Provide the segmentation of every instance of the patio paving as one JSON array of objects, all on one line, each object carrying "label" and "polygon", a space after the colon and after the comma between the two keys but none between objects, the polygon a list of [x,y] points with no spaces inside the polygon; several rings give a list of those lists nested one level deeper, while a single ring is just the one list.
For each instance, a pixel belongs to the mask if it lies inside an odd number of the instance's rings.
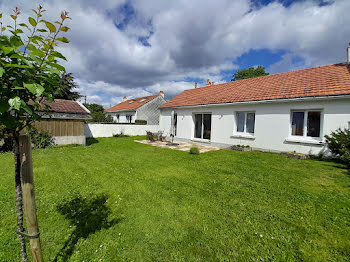
[{"label": "patio paving", "polygon": [[180,144],[177,146],[173,146],[165,145],[169,142],[163,142],[159,141],[151,142],[147,140],[134,140],[134,141],[139,143],[146,144],[163,148],[167,148],[176,150],[185,151],[189,152],[190,148],[194,146],[199,148],[200,153],[204,153],[206,152],[220,150],[220,148],[218,147],[209,146],[198,143],[192,142],[180,142],[176,141],[176,143]]}]

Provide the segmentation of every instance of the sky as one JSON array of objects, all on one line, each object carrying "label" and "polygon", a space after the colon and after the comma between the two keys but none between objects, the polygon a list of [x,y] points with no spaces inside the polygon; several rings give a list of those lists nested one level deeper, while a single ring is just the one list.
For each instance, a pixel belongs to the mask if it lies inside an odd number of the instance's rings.
[{"label": "sky", "polygon": [[208,78],[216,83],[229,82],[236,70],[261,65],[271,74],[346,61],[346,48],[350,40],[350,0],[173,0],[106,0],[102,1],[90,0],[44,0],[40,1],[18,0],[0,0],[0,10],[4,15],[3,22],[9,22],[8,16],[13,8],[17,6],[22,10],[21,19],[26,19],[32,8],[42,4],[47,11],[44,18],[50,21],[56,21],[63,10],[67,10],[72,18],[67,24],[71,29],[65,36],[71,40],[69,44],[60,45],[58,49],[67,57],[68,61],[62,63],[68,72],[72,72],[79,87],[78,91],[87,97],[87,102],[101,104],[106,108],[121,102],[124,96],[133,98],[155,94],[162,90],[168,100],[184,90],[194,88],[194,83],[203,86]]}]

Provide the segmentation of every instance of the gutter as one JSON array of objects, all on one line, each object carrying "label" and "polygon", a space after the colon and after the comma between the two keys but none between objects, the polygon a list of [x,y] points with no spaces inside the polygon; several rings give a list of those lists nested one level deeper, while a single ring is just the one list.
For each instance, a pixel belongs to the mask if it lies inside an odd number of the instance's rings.
[{"label": "gutter", "polygon": [[235,102],[223,103],[203,104],[201,105],[192,105],[163,107],[159,108],[161,109],[170,109],[175,108],[173,109],[180,108],[195,108],[199,107],[218,106],[236,105],[247,104],[257,104],[266,103],[287,102],[299,101],[316,100],[320,100],[335,99],[350,98],[350,94],[344,94],[340,95],[335,95],[317,96],[299,97],[291,98],[271,99],[264,100],[246,101]]},{"label": "gutter", "polygon": [[117,111],[105,111],[105,113],[111,113],[126,112],[136,112],[136,110],[119,110]]}]

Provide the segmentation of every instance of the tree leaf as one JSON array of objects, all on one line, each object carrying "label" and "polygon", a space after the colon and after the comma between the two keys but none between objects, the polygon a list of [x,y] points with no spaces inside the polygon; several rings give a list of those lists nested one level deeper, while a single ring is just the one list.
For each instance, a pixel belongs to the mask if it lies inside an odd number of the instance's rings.
[{"label": "tree leaf", "polygon": [[62,38],[58,38],[55,40],[65,43],[69,43],[69,40],[65,37],[60,37]]},{"label": "tree leaf", "polygon": [[62,26],[64,27],[61,27],[60,31],[67,32],[70,28],[66,26]]},{"label": "tree leaf", "polygon": [[1,30],[1,31],[5,31],[6,29],[4,26]]},{"label": "tree leaf", "polygon": [[5,71],[3,67],[0,67],[0,77],[2,77],[2,76]]},{"label": "tree leaf", "polygon": [[27,69],[31,67],[26,65],[11,64],[5,64],[6,69],[7,67],[11,67],[20,68]]},{"label": "tree leaf", "polygon": [[47,30],[45,29],[37,29],[37,31],[42,32],[47,32]]},{"label": "tree leaf", "polygon": [[2,12],[0,15],[0,18],[2,18]]},{"label": "tree leaf", "polygon": [[31,51],[31,54],[36,56],[43,57],[45,56],[45,53],[42,51],[38,49]]},{"label": "tree leaf", "polygon": [[50,33],[55,33],[56,31],[56,27],[51,23],[47,21],[43,20],[40,21],[43,21],[48,29],[49,29]]},{"label": "tree leaf", "polygon": [[30,115],[34,114],[33,113],[32,109],[22,100],[21,103],[23,109]]},{"label": "tree leaf", "polygon": [[18,17],[14,15],[10,15],[13,20],[16,20],[17,18]]},{"label": "tree leaf", "polygon": [[67,61],[66,57],[61,54],[61,53],[56,51],[52,51],[51,54],[52,55],[55,57],[57,57]]},{"label": "tree leaf", "polygon": [[8,100],[8,104],[10,105],[10,109],[14,109],[19,110],[21,106],[21,99],[17,96],[14,98],[12,98]]},{"label": "tree leaf", "polygon": [[65,73],[65,68],[62,66],[56,63],[47,63],[52,67],[59,69],[57,70],[64,71]]},{"label": "tree leaf", "polygon": [[23,30],[19,29],[17,29],[13,32],[16,34],[23,33]]},{"label": "tree leaf", "polygon": [[0,115],[5,112],[8,111],[9,107],[8,102],[5,100],[1,100],[0,103]]},{"label": "tree leaf", "polygon": [[9,54],[10,52],[14,50],[14,48],[13,47],[0,45],[0,47],[5,55]]},{"label": "tree leaf", "polygon": [[35,84],[29,84],[23,83],[23,86],[27,89],[32,93],[38,97],[39,96],[45,91],[45,88],[43,87],[39,84],[33,83]]},{"label": "tree leaf", "polygon": [[28,20],[30,24],[34,27],[38,24],[37,23],[34,18],[30,17],[28,17]]}]

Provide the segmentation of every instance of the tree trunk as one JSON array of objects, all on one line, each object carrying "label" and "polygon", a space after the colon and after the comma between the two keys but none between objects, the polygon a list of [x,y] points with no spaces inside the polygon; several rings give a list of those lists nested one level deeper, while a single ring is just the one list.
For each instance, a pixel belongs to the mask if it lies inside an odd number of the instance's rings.
[{"label": "tree trunk", "polygon": [[[19,142],[19,135],[18,133],[14,133],[13,141],[14,141],[13,151],[15,163],[15,180],[16,200],[16,204],[17,226],[17,230],[18,232],[22,232],[24,231],[23,226],[23,217],[22,196],[21,177],[20,173],[21,165],[20,159]],[[23,262],[28,262],[25,240],[23,236],[19,234],[18,233],[22,257]]]},{"label": "tree trunk", "polygon": [[26,226],[28,235],[32,236],[30,240],[30,244],[33,257],[34,262],[42,262],[44,261],[42,253],[39,235],[39,229],[37,219],[35,197],[34,184],[33,173],[32,158],[32,154],[31,141],[29,135],[21,135],[19,139],[20,148],[21,164],[22,187],[23,193],[23,201],[26,220]]}]

